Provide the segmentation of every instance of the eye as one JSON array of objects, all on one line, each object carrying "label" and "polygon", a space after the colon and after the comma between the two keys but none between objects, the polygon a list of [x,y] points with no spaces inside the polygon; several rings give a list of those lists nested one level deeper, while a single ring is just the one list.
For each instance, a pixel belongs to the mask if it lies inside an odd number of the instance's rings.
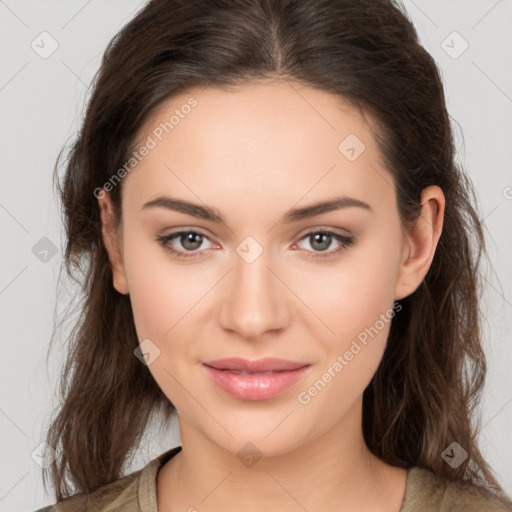
[{"label": "eye", "polygon": [[[178,258],[200,258],[205,257],[204,253],[206,249],[202,246],[205,241],[213,242],[204,234],[198,231],[182,229],[182,230],[166,235],[160,235],[155,238],[163,247],[166,251]],[[331,257],[340,253],[355,242],[355,236],[344,236],[332,231],[326,230],[312,231],[303,236],[297,244],[304,241],[308,242],[313,250],[305,249],[310,253],[317,253],[307,257],[317,258],[322,258]],[[336,249],[328,250],[334,241],[339,245]],[[182,249],[174,247],[178,243]]]},{"label": "eye", "polygon": [[[340,253],[355,242],[355,236],[344,236],[332,231],[324,230],[317,231],[311,231],[301,238],[300,242],[307,241],[314,251],[307,251],[317,253],[310,256],[314,258],[323,257],[331,257]],[[334,242],[338,243],[338,247],[332,250],[327,250]]]},{"label": "eye", "polygon": [[[177,257],[188,258],[193,258],[204,257],[198,250],[202,245],[205,240],[211,241],[207,236],[199,232],[191,230],[180,230],[180,231],[172,233],[168,235],[158,236],[156,238],[159,243],[163,246],[166,251]],[[177,249],[172,245],[176,243],[172,241],[176,239],[184,250]]]}]

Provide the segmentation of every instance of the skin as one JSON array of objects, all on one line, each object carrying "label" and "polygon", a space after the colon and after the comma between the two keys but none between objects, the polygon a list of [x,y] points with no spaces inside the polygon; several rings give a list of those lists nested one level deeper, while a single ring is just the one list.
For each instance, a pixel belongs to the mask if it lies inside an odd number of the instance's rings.
[{"label": "skin", "polygon": [[[280,81],[267,81],[225,90],[219,88],[193,89],[164,103],[138,132],[140,142],[192,96],[199,102],[122,181],[122,221],[116,225],[108,192],[100,197],[104,239],[113,268],[113,285],[119,293],[130,295],[139,340],[150,339],[161,353],[148,367],[160,387],[177,409],[183,450],[160,469],[157,479],[158,511],[200,510],[205,511],[296,511],[345,510],[397,512],[403,502],[407,471],[387,465],[368,451],[362,435],[362,395],[383,356],[390,325],[388,321],[358,354],[306,405],[297,400],[298,393],[305,391],[350,347],[353,340],[393,307],[394,300],[410,295],[420,284],[429,269],[443,227],[444,195],[437,185],[423,190],[421,219],[408,229],[401,227],[391,175],[384,168],[371,131],[371,121],[333,95],[307,87]],[[308,372],[298,383],[274,398],[260,401],[240,400],[221,391],[207,376],[201,362],[232,356],[254,359],[277,357],[312,364]],[[289,210],[344,195],[369,203],[371,210],[350,206],[289,224],[278,222]],[[141,209],[145,203],[164,194],[214,208],[226,219],[223,224],[158,207]],[[181,259],[169,254],[155,238],[181,229],[192,228],[208,237],[184,246],[178,237],[168,243],[178,250],[201,253],[199,258]],[[338,254],[331,253],[341,245],[338,241],[318,243],[306,234],[327,229],[346,236],[356,236],[356,241]],[[355,161],[349,161],[337,147],[350,134],[355,134],[367,147]],[[263,254],[248,264],[235,249],[249,235],[263,247]],[[263,457],[249,468],[236,454],[250,441]],[[331,251],[328,258],[314,256]]]}]

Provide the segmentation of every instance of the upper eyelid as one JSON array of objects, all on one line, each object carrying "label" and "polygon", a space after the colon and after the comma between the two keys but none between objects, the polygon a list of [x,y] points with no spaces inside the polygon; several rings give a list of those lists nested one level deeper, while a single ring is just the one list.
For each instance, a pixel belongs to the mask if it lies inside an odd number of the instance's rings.
[{"label": "upper eyelid", "polygon": [[301,239],[310,234],[315,233],[323,232],[332,233],[348,238],[355,236],[347,230],[342,228],[321,227],[322,226],[318,228],[312,228],[314,229],[309,228],[301,234],[295,235],[300,239]]}]

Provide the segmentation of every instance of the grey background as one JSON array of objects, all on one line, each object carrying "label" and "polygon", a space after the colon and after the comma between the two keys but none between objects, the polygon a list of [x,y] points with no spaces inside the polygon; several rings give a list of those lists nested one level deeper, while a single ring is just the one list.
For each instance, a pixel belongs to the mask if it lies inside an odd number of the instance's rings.
[{"label": "grey background", "polygon": [[[139,0],[0,1],[0,72],[1,140],[0,163],[2,185],[0,189],[1,262],[0,271],[1,342],[0,431],[0,511],[29,511],[53,502],[53,496],[45,496],[36,455],[51,409],[55,404],[60,350],[54,351],[47,369],[44,364],[53,322],[54,304],[64,305],[74,296],[72,287],[57,298],[55,289],[63,246],[63,236],[57,203],[52,191],[51,174],[58,151],[76,129],[83,110],[87,89],[108,41],[144,3]],[[489,370],[482,406],[481,446],[508,493],[512,495],[512,378],[510,367],[512,352],[512,274],[511,270],[512,240],[512,63],[510,57],[512,42],[512,0],[406,0],[405,4],[424,44],[442,69],[449,111],[455,121],[460,162],[465,166],[477,189],[480,210],[487,231],[492,269],[487,272],[484,306],[487,321],[484,327]],[[165,450],[180,443],[176,429],[161,438],[151,429],[131,470],[137,469]],[[51,39],[40,35],[45,30],[58,44],[56,51],[44,59],[30,46],[34,40],[39,52],[51,50]]]}]

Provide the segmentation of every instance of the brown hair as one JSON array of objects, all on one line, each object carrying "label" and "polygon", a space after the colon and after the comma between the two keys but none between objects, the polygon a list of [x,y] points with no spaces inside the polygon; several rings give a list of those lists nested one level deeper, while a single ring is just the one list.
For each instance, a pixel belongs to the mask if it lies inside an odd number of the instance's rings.
[{"label": "brown hair", "polygon": [[[420,192],[429,185],[439,185],[446,198],[444,228],[430,269],[417,291],[399,301],[403,309],[393,320],[385,354],[363,397],[363,432],[369,449],[387,463],[405,468],[420,466],[452,480],[501,488],[478,448],[474,412],[483,384],[486,368],[481,342],[478,269],[485,243],[472,185],[454,159],[454,143],[440,75],[433,58],[419,43],[415,29],[398,2],[384,0],[150,0],[109,43],[95,79],[82,126],[69,151],[63,176],[57,180],[66,226],[65,270],[83,287],[79,318],[70,338],[60,386],[62,402],[48,430],[47,442],[57,450],[57,458],[48,469],[58,501],[75,492],[90,492],[119,478],[127,458],[138,446],[150,420],[161,413],[161,425],[167,425],[176,410],[133,351],[139,346],[129,296],[118,293],[113,287],[111,267],[102,238],[100,212],[95,194],[129,158],[141,126],[162,102],[192,87],[238,85],[261,79],[291,80],[335,95],[376,119],[374,134],[396,188],[400,217],[404,225],[415,221],[420,212]],[[451,468],[440,455],[455,440],[470,454],[458,468]],[[117,218],[121,219],[121,182],[111,192]]]}]

